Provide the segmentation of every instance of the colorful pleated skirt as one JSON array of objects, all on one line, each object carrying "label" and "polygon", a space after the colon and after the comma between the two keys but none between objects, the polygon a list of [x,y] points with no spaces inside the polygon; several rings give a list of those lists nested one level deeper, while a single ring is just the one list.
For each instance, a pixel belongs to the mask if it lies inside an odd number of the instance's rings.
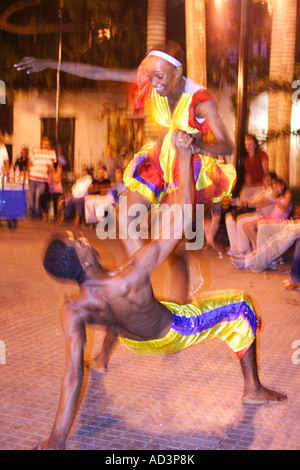
[{"label": "colorful pleated skirt", "polygon": [[[178,165],[178,160],[175,158],[172,170],[172,177],[168,176],[162,167],[160,149],[155,143],[149,142],[137,153],[124,172],[124,184],[132,191],[136,191],[148,199],[154,204],[161,204],[169,194],[178,189],[179,176]],[[193,160],[195,187],[196,185],[197,203],[206,204],[212,202],[219,202],[226,196],[230,196],[236,180],[236,171],[234,165],[220,163],[217,159],[210,157],[198,155],[194,155]]]}]

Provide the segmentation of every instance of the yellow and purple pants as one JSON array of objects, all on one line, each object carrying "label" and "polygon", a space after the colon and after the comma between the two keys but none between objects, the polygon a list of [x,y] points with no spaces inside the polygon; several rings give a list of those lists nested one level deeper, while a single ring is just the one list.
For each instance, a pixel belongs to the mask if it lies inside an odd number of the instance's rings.
[{"label": "yellow and purple pants", "polygon": [[238,358],[241,359],[255,339],[257,331],[260,323],[254,308],[250,300],[244,293],[231,293],[225,292],[190,304],[180,305],[170,302],[161,302],[173,313],[173,321],[170,329],[166,335],[162,338],[145,341],[137,341],[124,338],[119,339],[128,349],[137,354],[146,355],[164,355],[174,353],[193,345],[217,338],[222,340],[236,353]]}]

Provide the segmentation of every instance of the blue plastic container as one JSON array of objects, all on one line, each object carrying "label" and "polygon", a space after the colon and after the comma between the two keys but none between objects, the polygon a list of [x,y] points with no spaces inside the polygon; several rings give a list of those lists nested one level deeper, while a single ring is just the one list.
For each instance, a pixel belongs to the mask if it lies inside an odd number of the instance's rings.
[{"label": "blue plastic container", "polygon": [[20,220],[25,219],[26,215],[26,190],[24,184],[6,184],[2,183],[2,187],[0,187],[0,218],[8,220]]}]

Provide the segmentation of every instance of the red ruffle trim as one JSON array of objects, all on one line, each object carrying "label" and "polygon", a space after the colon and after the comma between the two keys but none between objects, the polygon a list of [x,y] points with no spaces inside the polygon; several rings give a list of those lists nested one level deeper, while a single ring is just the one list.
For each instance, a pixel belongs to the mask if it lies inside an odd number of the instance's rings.
[{"label": "red ruffle trim", "polygon": [[203,123],[199,123],[196,119],[195,114],[195,108],[198,103],[203,103],[209,100],[213,100],[216,101],[216,99],[213,93],[209,90],[205,88],[199,90],[195,93],[193,95],[192,101],[189,108],[189,117],[188,122],[189,126],[198,130],[203,134],[207,134],[210,130],[206,119]]},{"label": "red ruffle trim", "polygon": [[148,74],[145,67],[142,65],[140,65],[137,70],[136,87],[134,93],[134,109],[136,110],[143,109],[145,101],[150,95],[152,87],[151,83],[150,83]]},{"label": "red ruffle trim", "polygon": [[160,190],[162,190],[164,186],[164,174],[160,164],[159,158],[160,154],[160,150],[158,146],[154,146],[149,153],[147,157],[143,162],[138,165],[137,172],[140,177],[144,180],[156,186]]}]

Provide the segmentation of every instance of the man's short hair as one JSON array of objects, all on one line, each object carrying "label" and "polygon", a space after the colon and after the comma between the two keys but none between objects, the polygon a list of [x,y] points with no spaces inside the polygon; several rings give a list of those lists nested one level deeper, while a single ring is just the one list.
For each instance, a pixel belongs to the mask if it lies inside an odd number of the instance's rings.
[{"label": "man's short hair", "polygon": [[84,281],[86,276],[85,272],[82,267],[78,256],[74,247],[67,246],[65,242],[61,240],[57,239],[52,241],[49,245],[44,258],[44,266],[47,272],[58,278],[73,280],[80,284]]}]

